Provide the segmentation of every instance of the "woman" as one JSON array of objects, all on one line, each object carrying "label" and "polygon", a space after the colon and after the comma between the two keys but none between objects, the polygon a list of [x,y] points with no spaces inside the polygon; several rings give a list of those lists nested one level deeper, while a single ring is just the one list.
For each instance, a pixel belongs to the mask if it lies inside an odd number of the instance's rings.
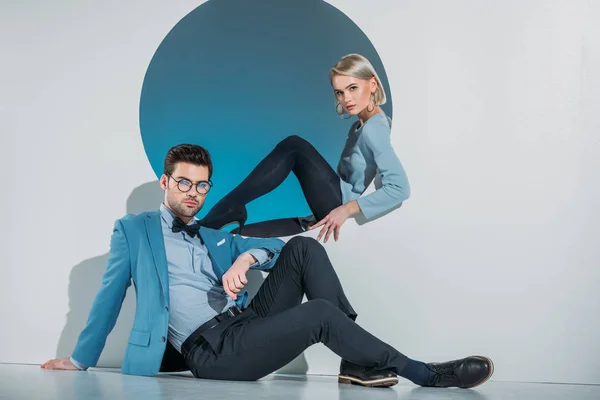
[{"label": "woman", "polygon": [[[342,58],[330,71],[330,81],[334,91],[336,113],[341,117],[358,116],[357,120],[350,129],[336,172],[309,142],[295,135],[282,140],[269,155],[261,161],[245,180],[216,204],[201,222],[206,226],[216,230],[233,223],[240,224],[239,232],[246,236],[271,237],[290,236],[311,229],[322,227],[317,239],[327,241],[332,233],[337,242],[341,227],[348,218],[361,213],[368,219],[396,208],[409,197],[409,186],[405,172],[391,145],[391,121],[380,108],[386,101],[385,91],[377,74],[369,61],[361,55],[351,54]],[[247,216],[245,205],[279,186],[291,172],[296,175],[313,215],[305,218],[289,218],[262,222],[244,226]],[[383,186],[366,196],[361,196],[379,172]]]}]

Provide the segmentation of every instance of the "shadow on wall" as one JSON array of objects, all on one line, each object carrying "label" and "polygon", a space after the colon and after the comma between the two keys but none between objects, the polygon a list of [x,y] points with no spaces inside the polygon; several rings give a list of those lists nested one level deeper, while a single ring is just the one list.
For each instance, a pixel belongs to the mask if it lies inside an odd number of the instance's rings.
[{"label": "shadow on wall", "polygon": [[[66,323],[61,335],[57,349],[57,357],[63,357],[68,356],[72,353],[80,333],[84,327],[95,296],[101,285],[102,277],[105,270],[109,254],[107,253],[85,260],[72,268],[69,279],[69,310]],[[128,289],[118,320],[107,341],[98,364],[99,367],[120,367],[123,359],[135,312],[135,291],[132,284]],[[134,214],[157,209],[164,197],[164,193],[160,187],[158,181],[152,181],[135,188],[127,200],[126,213]],[[106,244],[109,245],[111,232],[107,232]]]},{"label": "shadow on wall", "polygon": [[[56,357],[65,357],[71,354],[76,344],[78,336],[83,329],[96,294],[100,288],[103,274],[105,270],[109,254],[107,253],[83,261],[72,268],[69,278],[69,309],[66,324],[61,333],[56,353]],[[120,367],[124,356],[135,313],[135,291],[132,284],[128,290],[115,326],[109,336],[97,367]],[[126,210],[127,214],[136,214],[146,211],[156,210],[163,200],[164,194],[157,180],[140,185],[133,190],[127,201]],[[304,355],[300,356],[278,372],[285,373],[304,374],[309,369]],[[264,280],[262,272],[253,270],[249,272],[247,289],[251,298],[255,295]],[[110,238],[107,233],[107,246]]]}]

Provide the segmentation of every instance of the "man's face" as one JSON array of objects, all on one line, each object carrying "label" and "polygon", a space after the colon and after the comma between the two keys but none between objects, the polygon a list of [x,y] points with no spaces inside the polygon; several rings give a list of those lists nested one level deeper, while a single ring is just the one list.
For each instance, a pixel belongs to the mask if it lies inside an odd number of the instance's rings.
[{"label": "man's face", "polygon": [[[171,176],[163,174],[160,180],[161,187],[165,190],[165,205],[182,219],[186,222],[196,215],[202,207],[205,201],[205,195],[200,194],[198,190],[202,191],[203,186],[206,187],[209,177],[209,171],[207,166],[200,166],[183,162],[177,163]],[[201,186],[197,189],[196,183]],[[182,191],[181,188],[185,190],[189,188],[187,191]]]}]

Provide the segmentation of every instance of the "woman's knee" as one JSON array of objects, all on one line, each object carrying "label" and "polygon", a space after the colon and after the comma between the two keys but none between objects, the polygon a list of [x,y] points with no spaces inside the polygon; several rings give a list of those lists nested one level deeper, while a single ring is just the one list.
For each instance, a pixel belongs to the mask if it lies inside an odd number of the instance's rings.
[{"label": "woman's knee", "polygon": [[296,150],[300,150],[313,147],[308,141],[297,135],[290,135],[278,143],[277,147]]}]

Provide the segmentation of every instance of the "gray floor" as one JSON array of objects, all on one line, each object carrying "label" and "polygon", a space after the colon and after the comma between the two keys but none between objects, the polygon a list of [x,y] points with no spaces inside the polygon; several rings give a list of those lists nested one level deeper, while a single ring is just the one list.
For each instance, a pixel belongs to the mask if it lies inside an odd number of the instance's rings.
[{"label": "gray floor", "polygon": [[496,382],[492,381],[474,390],[420,388],[405,381],[389,389],[366,388],[337,384],[336,376],[270,376],[257,382],[234,382],[199,380],[187,374],[161,375],[153,378],[123,375],[115,370],[92,370],[85,372],[53,371],[41,370],[38,366],[28,365],[0,364],[0,399],[59,399],[63,400],[78,399],[92,400],[99,399],[157,400],[162,399],[275,399],[298,400],[305,399],[318,400],[409,399],[526,399],[530,400],[539,399],[549,400],[558,399],[600,399],[600,386]]}]

